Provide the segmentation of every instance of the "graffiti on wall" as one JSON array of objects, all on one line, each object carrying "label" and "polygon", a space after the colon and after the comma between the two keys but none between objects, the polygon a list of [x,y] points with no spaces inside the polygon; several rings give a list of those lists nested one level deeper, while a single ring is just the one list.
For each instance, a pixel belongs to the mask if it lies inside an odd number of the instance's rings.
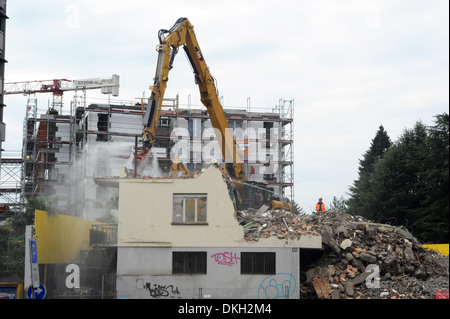
[{"label": "graffiti on wall", "polygon": [[240,259],[241,258],[237,257],[237,254],[232,252],[220,252],[222,253],[217,253],[211,256],[211,258],[214,258],[215,262],[220,265],[225,265],[230,267],[236,264],[237,264]]},{"label": "graffiti on wall", "polygon": [[296,279],[292,274],[288,273],[278,273],[278,274],[267,276],[260,284],[258,290],[258,298],[267,299],[271,299],[288,298],[293,295],[296,289]]},{"label": "graffiti on wall", "polygon": [[144,286],[145,289],[149,291],[150,295],[153,298],[168,297],[178,297],[173,295],[180,295],[180,293],[178,289],[178,287],[174,287],[173,285],[163,285],[155,284],[151,285],[151,283],[147,282]]}]

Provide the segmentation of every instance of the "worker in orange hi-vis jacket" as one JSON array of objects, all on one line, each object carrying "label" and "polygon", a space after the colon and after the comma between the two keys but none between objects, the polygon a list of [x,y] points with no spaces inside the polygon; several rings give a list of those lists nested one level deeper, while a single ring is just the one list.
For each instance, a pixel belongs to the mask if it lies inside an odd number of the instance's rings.
[{"label": "worker in orange hi-vis jacket", "polygon": [[323,204],[322,199],[320,196],[319,201],[316,205],[316,211],[317,213],[324,212],[325,212],[326,209],[324,203]]}]

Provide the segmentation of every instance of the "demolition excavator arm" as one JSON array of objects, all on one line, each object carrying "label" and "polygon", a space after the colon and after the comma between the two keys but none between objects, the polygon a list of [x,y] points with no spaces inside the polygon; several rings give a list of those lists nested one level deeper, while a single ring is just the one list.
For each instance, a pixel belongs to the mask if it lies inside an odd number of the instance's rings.
[{"label": "demolition excavator arm", "polygon": [[[157,47],[158,57],[157,66],[153,84],[150,88],[151,93],[143,119],[143,126],[141,158],[144,158],[154,143],[165,91],[167,86],[169,72],[172,68],[174,59],[180,47],[184,49],[194,72],[195,82],[199,86],[201,102],[206,107],[212,126],[215,130],[217,139],[220,145],[225,164],[225,169],[234,186],[233,195],[238,206],[243,204],[242,197],[256,197],[259,188],[247,183],[242,161],[237,150],[237,146],[230,130],[223,107],[220,103],[214,79],[210,72],[194,32],[194,28],[187,18],[179,18],[170,30],[161,29],[158,34],[159,43]],[[270,200],[268,194],[264,202],[271,202],[271,206],[276,207],[279,201]],[[179,162],[172,165],[172,172],[180,170]],[[182,170],[186,176],[188,171]]]},{"label": "demolition excavator arm", "polygon": [[187,55],[193,70],[195,78],[195,82],[198,86],[200,91],[201,101],[206,108],[212,125],[215,130],[217,139],[220,145],[225,162],[226,170],[232,180],[236,182],[236,187],[241,191],[242,185],[246,178],[244,173],[242,161],[239,156],[236,144],[233,138],[223,109],[220,103],[214,79],[210,72],[203,55],[194,32],[194,28],[187,18],[180,18],[170,30],[160,30],[158,34],[160,44],[157,46],[158,58],[157,67],[153,85],[150,87],[151,93],[143,119],[143,126],[144,126],[142,139],[144,148],[147,152],[155,141],[156,135],[156,129],[159,121],[160,113],[164,95],[167,85],[169,72],[172,68],[173,61],[180,47],[182,46]]}]

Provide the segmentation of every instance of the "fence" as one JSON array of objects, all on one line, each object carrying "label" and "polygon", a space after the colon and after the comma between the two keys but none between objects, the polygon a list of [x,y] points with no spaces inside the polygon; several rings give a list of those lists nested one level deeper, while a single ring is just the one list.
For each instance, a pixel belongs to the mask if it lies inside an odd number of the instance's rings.
[{"label": "fence", "polygon": [[167,286],[153,285],[142,289],[130,290],[117,290],[116,298],[121,299],[243,299],[291,299],[300,297],[298,296],[289,296],[289,291],[286,289],[278,290],[274,293],[267,295],[266,292],[261,289],[249,288],[250,289],[228,288],[204,288],[180,289],[171,285]]}]

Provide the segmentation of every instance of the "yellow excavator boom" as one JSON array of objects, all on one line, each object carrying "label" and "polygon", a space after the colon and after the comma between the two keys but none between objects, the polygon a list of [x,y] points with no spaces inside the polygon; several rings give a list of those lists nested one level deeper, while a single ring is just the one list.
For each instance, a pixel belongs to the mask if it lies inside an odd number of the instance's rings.
[{"label": "yellow excavator boom", "polygon": [[233,138],[223,109],[220,103],[214,79],[209,70],[195,35],[193,25],[185,18],[180,18],[170,30],[160,30],[158,34],[160,43],[157,47],[158,57],[157,67],[153,85],[150,87],[151,93],[143,119],[144,126],[142,140],[145,148],[149,148],[154,144],[156,136],[156,130],[160,116],[160,113],[164,95],[169,77],[169,72],[172,68],[172,64],[180,46],[185,50],[194,72],[195,82],[199,88],[202,103],[207,109],[212,126],[215,130],[217,139],[221,148],[224,159],[227,172],[236,183],[236,188],[242,188],[242,184],[246,179],[243,167],[243,163],[238,153],[236,144]]},{"label": "yellow excavator boom", "polygon": [[[153,84],[150,88],[151,92],[143,119],[143,131],[142,138],[144,151],[142,153],[146,154],[155,142],[156,138],[156,131],[160,116],[164,95],[169,77],[169,72],[172,68],[173,61],[181,45],[186,53],[192,67],[194,73],[195,81],[199,88],[201,101],[206,108],[213,128],[220,146],[224,160],[226,173],[233,182],[236,191],[234,195],[240,203],[244,190],[244,185],[247,180],[245,174],[243,167],[243,162],[240,158],[234,138],[228,124],[225,113],[219,99],[214,78],[211,74],[199,45],[194,31],[194,27],[187,18],[179,18],[170,30],[161,29],[158,33],[159,43],[156,49],[158,53],[158,59],[156,71]],[[175,171],[185,168],[184,173],[186,173],[187,168],[181,163],[174,163],[171,170],[171,174]]]}]

